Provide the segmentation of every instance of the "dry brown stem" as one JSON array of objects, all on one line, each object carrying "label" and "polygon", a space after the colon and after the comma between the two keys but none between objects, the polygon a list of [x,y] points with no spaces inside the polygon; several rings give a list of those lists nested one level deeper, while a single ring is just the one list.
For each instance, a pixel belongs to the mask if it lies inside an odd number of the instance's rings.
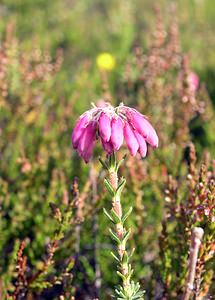
[{"label": "dry brown stem", "polygon": [[185,285],[185,289],[184,293],[182,297],[182,300],[189,300],[192,292],[194,288],[194,282],[196,270],[198,255],[199,250],[204,232],[202,228],[200,227],[194,227],[192,231],[191,240],[190,255],[189,260],[188,273]]}]

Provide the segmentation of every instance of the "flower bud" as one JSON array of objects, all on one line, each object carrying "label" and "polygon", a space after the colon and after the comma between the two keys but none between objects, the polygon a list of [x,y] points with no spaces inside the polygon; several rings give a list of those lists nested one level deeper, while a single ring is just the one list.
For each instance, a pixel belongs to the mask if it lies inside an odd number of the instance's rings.
[{"label": "flower bud", "polygon": [[118,150],[121,146],[123,142],[123,129],[124,125],[122,119],[118,117],[119,118],[113,118],[111,125],[111,140],[114,150]]},{"label": "flower bud", "polygon": [[79,141],[81,137],[88,122],[88,118],[86,114],[84,115],[83,115],[79,118],[78,122],[77,122],[72,134],[72,142],[74,149],[77,149]]},{"label": "flower bud", "polygon": [[142,135],[140,135],[136,130],[135,132],[135,136],[138,142],[139,146],[139,150],[138,150],[141,156],[142,157],[144,158],[146,156],[147,152],[147,145],[145,140]]},{"label": "flower bud", "polygon": [[80,138],[78,146],[78,152],[81,157],[86,161],[84,162],[88,162],[90,157],[92,156],[93,149],[96,138],[96,128],[94,123],[92,122],[90,123],[89,123],[87,127],[84,129],[83,134]]},{"label": "flower bud", "polygon": [[124,129],[124,137],[129,150],[132,156],[135,156],[139,148],[139,145],[134,133],[131,127],[128,123],[126,123]]},{"label": "flower bud", "polygon": [[102,112],[99,119],[99,125],[98,123],[99,129],[99,134],[102,139],[104,142],[108,142],[110,140],[111,132],[111,121],[109,117],[103,112]]}]

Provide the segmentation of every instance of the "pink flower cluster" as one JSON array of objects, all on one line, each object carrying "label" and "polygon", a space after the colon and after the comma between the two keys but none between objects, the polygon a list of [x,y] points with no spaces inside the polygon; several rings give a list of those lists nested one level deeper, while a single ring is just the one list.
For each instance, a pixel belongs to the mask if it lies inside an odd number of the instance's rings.
[{"label": "pink flower cluster", "polygon": [[72,143],[74,148],[87,163],[92,155],[94,146],[97,138],[100,138],[104,150],[110,155],[113,151],[117,151],[122,146],[124,139],[132,156],[135,156],[139,152],[142,157],[145,157],[147,152],[147,143],[154,147],[158,147],[158,137],[156,132],[145,116],[140,113],[135,109],[125,106],[122,104],[115,108],[106,102],[106,105],[102,107],[94,107],[82,114],[77,122],[72,134]]}]

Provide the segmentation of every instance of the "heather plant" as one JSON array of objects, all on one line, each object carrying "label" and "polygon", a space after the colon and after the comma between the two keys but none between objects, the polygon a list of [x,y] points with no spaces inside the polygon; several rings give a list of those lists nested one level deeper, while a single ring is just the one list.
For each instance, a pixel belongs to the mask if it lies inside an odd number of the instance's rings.
[{"label": "heather plant", "polygon": [[112,208],[109,214],[105,208],[104,213],[115,226],[114,231],[110,230],[111,237],[117,244],[117,256],[112,251],[111,253],[117,262],[118,266],[117,274],[122,278],[122,285],[115,290],[118,299],[143,299],[143,292],[139,291],[140,285],[131,280],[133,270],[130,263],[132,252],[128,253],[126,246],[130,231],[123,226],[125,222],[132,210],[131,206],[125,215],[122,210],[121,196],[126,180],[122,177],[119,181],[118,176],[118,170],[124,159],[117,162],[115,151],[119,150],[122,144],[124,139],[132,156],[135,156],[139,152],[141,157],[145,157],[147,152],[147,146],[146,142],[154,147],[158,147],[158,137],[154,129],[145,117],[137,111],[122,104],[114,109],[111,105],[105,103],[102,107],[94,107],[90,110],[86,111],[79,119],[74,129],[72,136],[72,145],[87,163],[92,155],[94,145],[96,140],[96,136],[100,137],[104,150],[108,153],[107,162],[100,159],[100,162],[109,174],[109,178],[104,181],[107,188],[112,199]]},{"label": "heather plant", "polygon": [[[166,214],[162,223],[162,230],[159,243],[160,247],[161,267],[161,272],[163,288],[163,297],[169,298],[173,298],[183,293],[186,288],[186,282],[188,251],[190,246],[191,232],[193,228],[200,228],[206,232],[200,245],[200,255],[198,260],[196,273],[194,276],[196,280],[195,285],[190,287],[196,299],[203,299],[208,292],[213,277],[214,261],[213,263],[214,251],[214,175],[213,165],[210,169],[210,158],[206,156],[200,166],[199,171],[196,165],[196,155],[194,147],[192,143],[189,147],[189,152],[187,176],[187,187],[182,179],[176,180],[169,176],[165,192]],[[170,254],[174,251],[174,255]],[[182,299],[190,299],[185,297]],[[177,268],[174,267],[176,264]]]},{"label": "heather plant", "polygon": [[[148,44],[149,31],[148,26],[152,20],[148,0],[144,9],[145,18],[139,17],[142,5],[139,1],[129,2],[112,1],[71,3],[59,0],[46,3],[44,10],[40,10],[40,1],[19,2],[6,0],[0,7],[0,175],[0,299],[110,299],[116,297],[124,299],[211,299],[215,293],[214,282],[214,202],[214,113],[210,97],[201,78],[207,71],[203,61],[212,68],[212,56],[206,55],[210,50],[199,51],[198,38],[185,41],[184,23],[189,13],[181,19],[185,7],[176,14],[174,6],[164,23],[160,9],[156,7],[156,25]],[[81,116],[80,136],[72,137],[73,143],[79,154],[72,150],[70,133],[79,115],[89,107],[91,98],[96,101],[91,110]],[[96,121],[88,125],[87,136],[83,133],[89,119]],[[97,139],[101,140],[103,151],[96,144]],[[189,22],[186,26],[186,36],[190,29]],[[112,135],[111,122],[116,126]],[[191,49],[191,53],[185,53],[184,48]],[[202,0],[196,12],[204,5]],[[182,28],[178,28],[177,15]],[[205,32],[205,25],[201,23],[201,29]],[[181,45],[179,32],[183,32]],[[211,30],[207,27],[208,37]],[[193,17],[193,24],[198,23]]]}]

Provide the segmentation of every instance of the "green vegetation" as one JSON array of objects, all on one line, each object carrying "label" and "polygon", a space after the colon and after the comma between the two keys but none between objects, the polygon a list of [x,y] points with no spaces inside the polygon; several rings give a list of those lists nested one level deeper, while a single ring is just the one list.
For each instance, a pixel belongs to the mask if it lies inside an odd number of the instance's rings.
[{"label": "green vegetation", "polygon": [[[104,175],[98,160],[99,155],[105,156],[100,147],[96,147],[93,160],[86,166],[71,147],[71,132],[77,119],[90,105],[104,99],[115,105],[121,102],[137,108],[144,114],[148,115],[159,136],[161,146],[155,151],[150,150],[146,159],[134,158],[128,155],[119,172],[128,181],[121,199],[126,212],[132,204],[134,208],[127,225],[133,229],[128,243],[130,249],[136,249],[131,260],[135,270],[134,279],[146,291],[144,299],[180,299],[184,291],[189,253],[191,231],[194,226],[202,227],[205,232],[199,254],[193,298],[198,300],[214,295],[214,240],[215,236],[214,209],[215,195],[214,184],[215,124],[213,104],[215,100],[215,42],[214,29],[215,6],[211,0],[176,0],[177,8],[167,0],[158,0],[160,9],[148,0],[93,0],[72,1],[66,0],[2,0],[0,4],[0,252],[0,299],[100,299],[110,299],[119,280],[117,276],[114,258],[109,255],[114,246],[109,236],[107,219],[103,213],[103,207],[111,208],[110,198],[103,186]],[[116,61],[115,67],[108,72],[96,64],[97,56],[104,52],[110,53]],[[189,77],[192,72],[198,73],[200,84],[196,91],[191,85]],[[118,153],[120,159],[127,152],[126,148]]]}]

